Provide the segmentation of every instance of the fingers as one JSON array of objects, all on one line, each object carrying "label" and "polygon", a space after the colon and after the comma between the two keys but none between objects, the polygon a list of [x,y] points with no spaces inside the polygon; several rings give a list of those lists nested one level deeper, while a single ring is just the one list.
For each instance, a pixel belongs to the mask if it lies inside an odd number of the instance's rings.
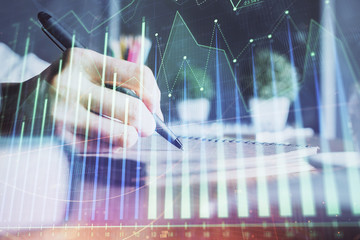
[{"label": "fingers", "polygon": [[119,86],[133,90],[142,100],[147,108],[153,113],[156,113],[162,116],[160,108],[160,98],[161,94],[153,74],[150,68],[123,60],[117,59],[100,54],[93,51],[74,48],[73,50],[74,62],[81,61],[83,67],[91,80],[97,85],[101,85],[103,74],[104,72],[105,74],[104,82],[112,84],[113,82],[114,73],[117,73],[117,86]]},{"label": "fingers", "polygon": [[[67,79],[78,80],[74,74],[82,72],[82,82],[80,88],[76,89],[77,84],[61,84],[60,95],[65,99],[71,98],[74,100],[80,94],[80,100],[82,112],[77,120],[79,131],[86,129],[85,122],[86,124],[87,108],[89,99],[88,97],[91,93],[91,102],[90,109],[94,112],[113,117],[123,122],[122,123],[116,122],[115,131],[120,133],[124,133],[126,127],[130,133],[129,144],[136,142],[137,136],[149,136],[154,132],[156,125],[153,117],[153,113],[157,114],[163,120],[163,115],[160,108],[160,91],[151,70],[148,67],[142,66],[122,60],[111,58],[89,50],[74,48],[66,51],[63,59],[64,63],[63,68],[62,78]],[[112,85],[116,76],[116,85],[133,90],[139,96],[141,96],[141,100],[113,90],[108,88],[101,87],[104,75],[104,82]],[[91,112],[89,126],[89,136],[97,135],[99,121],[99,117],[95,114]],[[108,125],[101,123],[102,132],[102,136],[110,136],[111,132]],[[121,137],[115,140],[121,144],[123,144]],[[71,122],[70,118],[75,116],[74,114],[64,121]],[[69,86],[73,89],[67,93]],[[101,121],[106,122],[111,121],[108,119],[103,121],[104,117]],[[70,105],[74,103],[69,100]],[[133,134],[136,133],[136,138]]]},{"label": "fingers", "polygon": [[158,110],[156,113],[159,118],[163,121],[164,121],[164,118],[163,114],[161,110]]},{"label": "fingers", "polygon": [[[134,63],[126,62],[129,70],[125,72],[119,72],[119,81],[121,81],[120,85],[127,88],[134,90],[137,95],[140,96],[144,103],[152,113],[157,112],[160,108],[160,91],[157,84],[152,72],[148,67],[144,66],[140,66]],[[114,69],[120,69],[121,67],[117,61],[113,61]]]},{"label": "fingers", "polygon": [[[76,135],[76,139],[83,139],[90,143],[88,146],[92,146],[91,143],[95,142],[96,143],[98,139],[102,142],[112,143],[114,148],[119,147],[128,147],[133,146],[136,142],[138,138],[138,134],[136,130],[133,126],[126,125],[118,121],[109,119],[90,112],[83,108],[79,108],[79,116],[77,120],[73,121],[66,121],[66,130],[64,134],[69,143],[73,141],[74,134]],[[64,122],[59,120],[57,125],[63,126]],[[58,132],[59,135],[64,133]],[[68,133],[72,133],[72,135]]]},{"label": "fingers", "polygon": [[[119,92],[114,92],[113,90],[106,88],[96,87],[95,92],[93,90],[91,107],[92,111],[103,114],[108,116],[112,116],[117,119],[122,121],[125,124],[127,124],[135,128],[139,134],[143,137],[148,136],[154,133],[156,125],[153,115],[151,113],[141,100],[138,99]],[[101,91],[103,91],[103,99],[101,102]],[[87,103],[83,104],[86,106]]]}]

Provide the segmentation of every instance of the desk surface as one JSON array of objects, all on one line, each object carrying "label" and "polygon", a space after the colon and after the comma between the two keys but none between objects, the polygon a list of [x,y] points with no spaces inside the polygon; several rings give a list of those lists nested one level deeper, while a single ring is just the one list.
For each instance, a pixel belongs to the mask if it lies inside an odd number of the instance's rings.
[{"label": "desk surface", "polygon": [[[33,150],[28,141],[16,142],[1,150],[0,238],[10,239],[22,236],[27,239],[65,239],[88,239],[92,236],[97,237],[119,239],[136,239],[185,238],[206,239],[233,238],[255,239],[264,238],[293,239],[329,239],[334,238],[353,239],[360,232],[358,191],[351,191],[358,186],[359,169],[348,168],[338,169],[330,168],[305,171],[288,174],[279,172],[270,176],[262,175],[260,171],[255,177],[247,177],[247,173],[239,170],[235,178],[226,178],[222,183],[208,175],[206,179],[197,180],[189,177],[171,175],[173,169],[180,168],[185,172],[190,170],[181,162],[174,162],[166,168],[157,166],[156,162],[144,163],[118,160],[110,161],[106,158],[89,157],[85,160],[67,153],[64,148],[49,139],[43,143],[41,152]],[[31,145],[40,144],[33,138]],[[22,154],[15,153],[22,149]]]}]

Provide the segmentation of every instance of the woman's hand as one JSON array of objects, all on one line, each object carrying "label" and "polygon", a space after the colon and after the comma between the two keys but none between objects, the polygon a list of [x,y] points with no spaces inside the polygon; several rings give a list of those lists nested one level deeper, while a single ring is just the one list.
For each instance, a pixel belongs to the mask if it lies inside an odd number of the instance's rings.
[{"label": "woman's hand", "polygon": [[[162,113],[160,109],[160,91],[152,72],[148,67],[102,55],[90,50],[74,48],[66,51],[61,59],[45,70],[41,75],[50,85],[49,92],[51,99],[51,112],[56,124],[56,133],[68,142],[78,141],[82,139],[90,141],[101,138],[101,142],[109,142],[112,136],[113,147],[133,146],[139,135],[143,137],[151,135],[155,129],[155,122],[152,114],[155,113],[162,118]],[[141,100],[105,87],[103,84],[119,86],[133,90],[141,99]]]}]

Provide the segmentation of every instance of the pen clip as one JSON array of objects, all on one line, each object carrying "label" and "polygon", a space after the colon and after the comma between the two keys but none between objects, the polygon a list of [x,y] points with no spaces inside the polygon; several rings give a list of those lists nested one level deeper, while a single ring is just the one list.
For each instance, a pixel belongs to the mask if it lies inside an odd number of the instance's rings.
[{"label": "pen clip", "polygon": [[57,44],[59,43],[53,38],[51,34],[47,32],[47,30],[43,27],[41,27],[42,30],[45,34],[58,48],[64,52],[65,50],[64,48],[59,45],[61,44]]}]

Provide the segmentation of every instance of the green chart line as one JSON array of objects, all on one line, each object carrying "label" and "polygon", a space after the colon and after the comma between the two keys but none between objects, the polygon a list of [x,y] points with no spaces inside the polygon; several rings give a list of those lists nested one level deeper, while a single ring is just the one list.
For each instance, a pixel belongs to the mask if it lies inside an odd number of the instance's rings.
[{"label": "green chart line", "polygon": [[[207,168],[206,159],[205,142],[201,140],[201,146],[200,144],[201,152],[201,160],[200,158],[201,163],[200,182],[200,197],[199,208],[200,206],[199,213],[199,217],[202,218],[209,218],[210,216],[209,195],[208,185]],[[204,134],[204,128],[202,125],[202,131]]]},{"label": "green chart line", "polygon": [[41,126],[40,139],[40,147],[42,146],[44,133],[45,124],[46,120],[47,108],[48,99],[45,99],[44,104],[43,110],[43,114]]},{"label": "green chart line", "polygon": [[[15,187],[17,185],[18,173],[18,171],[21,159],[22,154],[21,154],[23,139],[24,130],[25,126],[25,119],[22,123],[21,129],[21,133],[20,137],[18,150],[17,154],[17,158],[15,162],[16,166],[16,168],[14,176],[16,176],[14,184]],[[14,197],[15,193],[17,190],[18,189],[13,189],[11,199],[12,199],[11,202],[9,209],[10,209],[9,212],[10,214],[8,219],[10,223],[11,222],[12,214],[13,209],[15,200]]]},{"label": "green chart line", "polygon": [[116,84],[117,74],[116,71],[113,75],[112,95],[111,118],[110,126],[109,147],[108,159],[107,174],[106,192],[105,209],[105,216],[104,220],[108,221],[109,210],[110,190],[111,169],[112,159],[113,144],[114,132],[114,126],[115,118],[114,120],[116,102],[115,98],[116,90]]},{"label": "green chart line", "polygon": [[[40,159],[42,151],[41,152],[42,148],[43,141],[44,129],[46,120],[47,106],[48,99],[45,99],[43,109],[43,114],[41,124],[41,130],[40,135],[39,146],[38,159]],[[39,165],[40,161],[38,160],[37,159],[37,164],[35,176],[35,180],[33,192],[36,192],[36,188],[38,183]],[[30,218],[32,222],[34,212],[35,196],[34,196],[32,200],[32,205],[30,217]]]},{"label": "green chart line", "polygon": [[263,155],[263,146],[257,145],[256,148],[257,155],[256,159],[257,163],[257,193],[258,211],[258,215],[261,217],[270,217],[270,213],[269,198],[267,183],[266,174],[264,163]]},{"label": "green chart line", "polygon": [[[156,219],[157,217],[157,155],[156,151],[151,151],[150,159],[149,180],[149,185],[148,204],[148,219]],[[151,148],[153,149],[157,149],[157,143],[155,138],[152,138]]]},{"label": "green chart line", "polygon": [[288,177],[285,157],[281,155],[284,153],[284,147],[282,146],[277,146],[276,149],[278,155],[277,158],[277,166],[278,174],[277,178],[278,184],[278,190],[279,208],[279,212],[280,216],[285,217],[291,217],[292,215],[291,195],[290,190]]},{"label": "green chart line", "polygon": [[[305,165],[301,165],[300,170],[300,190],[302,211],[302,215],[306,217],[311,217],[316,215],[315,205],[314,200],[312,182],[311,178],[311,174]],[[305,158],[303,158],[302,161],[306,162],[309,161]]]},{"label": "green chart line", "polygon": [[[246,179],[246,173],[244,163],[243,147],[241,144],[236,150],[238,164],[237,175],[237,199],[238,213],[238,217],[249,217],[248,197]],[[240,135],[236,139],[240,139]]]},{"label": "green chart line", "polygon": [[27,59],[29,47],[30,39],[29,34],[26,39],[25,48],[22,67],[21,74],[20,80],[21,78],[20,84],[18,96],[16,110],[15,116],[13,133],[15,133],[16,129],[16,125],[18,120],[18,115],[20,110],[20,106],[22,91],[23,83],[25,80],[25,74],[27,63]]},{"label": "green chart line", "polygon": [[[65,141],[66,129],[66,125],[68,117],[68,113],[70,93],[71,86],[74,80],[72,79],[74,78],[73,73],[74,50],[75,40],[76,36],[73,33],[72,40],[72,47],[70,51],[70,56],[69,71],[68,75],[66,92],[65,105],[64,118],[63,116],[64,121],[61,134],[61,150],[63,150],[64,145]],[[54,222],[57,215],[58,207],[57,207],[59,202],[55,201],[54,213],[53,218]],[[60,181],[60,167],[57,173],[57,177],[58,181]],[[59,191],[56,191],[56,199],[58,199]],[[61,151],[61,156],[63,153],[63,151]]]},{"label": "green chart line", "polygon": [[172,151],[170,151],[171,146],[167,144],[168,148],[167,154],[166,171],[165,195],[164,212],[164,218],[167,219],[172,219],[174,218],[174,214],[173,191],[173,184],[172,167],[173,169],[172,160]]},{"label": "green chart line", "polygon": [[[191,217],[191,208],[190,179],[189,170],[190,172],[189,165],[189,159],[188,154],[186,151],[182,160],[182,170],[181,191],[181,218],[184,219],[190,219]],[[183,125],[183,131],[186,136],[188,135],[187,129],[185,125]],[[185,149],[189,149],[189,147],[188,142],[185,142],[184,147]]]},{"label": "green chart line", "polygon": [[[219,141],[216,146],[217,150],[217,197],[218,217],[221,218],[227,218],[229,214],[228,211],[228,205],[227,188],[226,167],[225,163],[224,150],[224,143],[221,141]],[[222,129],[221,132],[223,132]]]},{"label": "green chart line", "polygon": [[[53,119],[51,128],[50,145],[53,145],[54,141],[55,130],[56,118],[58,105],[59,93],[60,84],[61,80],[62,66],[63,62],[62,59],[60,59],[59,64],[58,71],[56,79],[57,83],[56,89],[55,100],[53,106]],[[44,202],[42,209],[41,221],[44,221],[45,216],[47,201]],[[46,181],[45,186],[44,195],[47,195],[48,183],[49,175],[46,176]],[[50,170],[50,165],[51,167],[50,160],[47,164],[47,172],[51,171]],[[51,148],[48,155],[49,159],[52,156],[52,152],[53,148]],[[51,85],[50,88],[52,88]]]},{"label": "green chart line", "polygon": [[[37,83],[35,93],[35,98],[33,107],[33,111],[31,121],[30,137],[28,145],[28,152],[27,159],[25,163],[25,174],[24,178],[23,187],[21,188],[25,189],[26,184],[27,180],[27,176],[29,171],[28,168],[29,168],[30,154],[32,147],[33,147],[32,144],[34,129],[36,118],[36,113],[37,109],[39,92],[40,84],[40,77],[37,78]],[[24,206],[24,201],[25,193],[23,193],[21,197],[20,208],[19,221],[21,220]]]},{"label": "green chart line", "polygon": [[79,202],[78,217],[78,221],[81,221],[82,217],[82,208],[84,192],[85,178],[85,172],[86,160],[86,156],[88,145],[88,138],[90,121],[91,105],[92,95],[93,94],[89,93],[88,98],[88,102],[86,120],[85,138],[84,143],[84,152],[81,177],[80,197]]}]

